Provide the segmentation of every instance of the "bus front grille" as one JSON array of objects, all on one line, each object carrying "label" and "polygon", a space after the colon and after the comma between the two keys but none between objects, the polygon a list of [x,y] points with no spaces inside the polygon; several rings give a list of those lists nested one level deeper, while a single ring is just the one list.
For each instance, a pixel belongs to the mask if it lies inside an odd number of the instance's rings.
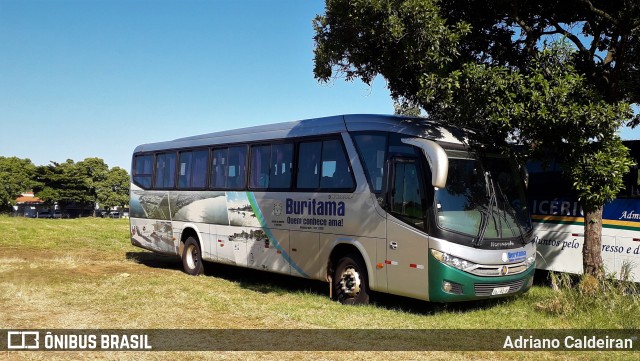
[{"label": "bus front grille", "polygon": [[526,271],[528,267],[525,263],[517,263],[519,264],[499,265],[478,265],[474,268],[468,270],[466,271],[470,273],[476,275],[485,277],[490,276],[496,276],[494,277],[516,274]]},{"label": "bus front grille", "polygon": [[500,288],[509,287],[508,291],[500,294],[509,294],[514,293],[520,290],[523,286],[525,279],[501,283],[476,283],[474,286],[475,296],[490,296],[494,295],[494,290]]}]

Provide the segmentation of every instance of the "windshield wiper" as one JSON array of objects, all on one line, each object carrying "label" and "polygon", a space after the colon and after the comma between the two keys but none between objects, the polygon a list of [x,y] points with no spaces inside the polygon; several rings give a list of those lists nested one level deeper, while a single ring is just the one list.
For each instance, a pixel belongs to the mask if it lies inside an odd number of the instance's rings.
[{"label": "windshield wiper", "polygon": [[488,211],[484,209],[481,208],[477,210],[481,213],[481,220],[478,231],[478,236],[473,242],[474,246],[479,246],[483,240],[488,226],[488,220],[490,215]]},{"label": "windshield wiper", "polygon": [[[506,215],[506,206],[508,205],[510,206],[508,199],[502,190],[500,184],[498,184],[498,190],[505,205],[505,210],[504,219],[505,221],[509,227],[510,231],[514,234],[513,228],[510,223]],[[526,244],[526,240],[524,234],[524,230],[520,224],[519,219],[518,221],[518,216],[515,212],[517,211],[514,208],[514,212],[513,219],[518,229],[521,241],[523,245]]]},{"label": "windshield wiper", "polygon": [[[478,247],[484,239],[489,223],[489,216],[493,219],[495,225],[497,233],[500,233],[500,228],[498,228],[498,222],[497,223],[494,211],[494,205],[497,206],[497,202],[496,193],[491,179],[488,172],[485,173],[486,190],[490,195],[489,203],[487,209],[479,209],[482,217],[481,222],[479,228],[478,236],[473,244]],[[498,221],[500,221],[499,216]]]}]

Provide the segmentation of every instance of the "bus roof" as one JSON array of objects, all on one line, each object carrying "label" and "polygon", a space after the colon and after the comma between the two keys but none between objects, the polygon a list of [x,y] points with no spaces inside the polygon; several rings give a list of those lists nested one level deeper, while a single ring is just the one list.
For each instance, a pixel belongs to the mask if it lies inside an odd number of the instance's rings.
[{"label": "bus roof", "polygon": [[461,144],[466,138],[467,131],[442,123],[426,119],[392,115],[351,114],[326,117],[263,125],[218,132],[199,135],[161,142],[144,144],[136,147],[134,153],[184,148],[214,146],[218,144],[246,143],[288,138],[340,133],[347,131],[381,131],[392,132],[457,144]]}]

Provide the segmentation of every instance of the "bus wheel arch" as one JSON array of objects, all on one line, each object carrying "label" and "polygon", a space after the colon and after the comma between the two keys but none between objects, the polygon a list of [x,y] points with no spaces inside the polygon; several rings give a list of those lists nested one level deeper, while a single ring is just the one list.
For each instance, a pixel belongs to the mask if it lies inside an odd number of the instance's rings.
[{"label": "bus wheel arch", "polygon": [[197,232],[191,228],[185,228],[182,233],[181,244],[182,251],[181,256],[184,272],[190,275],[202,275],[204,272],[202,253],[202,247]]},{"label": "bus wheel arch", "polygon": [[368,304],[370,296],[369,277],[368,270],[365,262],[360,250],[355,246],[350,244],[340,244],[335,247],[330,256],[327,275],[328,280],[331,282],[331,289],[332,299],[343,304]]}]

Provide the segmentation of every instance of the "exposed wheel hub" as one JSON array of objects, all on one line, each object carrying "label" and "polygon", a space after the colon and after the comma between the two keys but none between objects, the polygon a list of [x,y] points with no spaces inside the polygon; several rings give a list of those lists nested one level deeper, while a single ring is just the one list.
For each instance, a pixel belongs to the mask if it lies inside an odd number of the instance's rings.
[{"label": "exposed wheel hub", "polygon": [[351,297],[355,297],[360,292],[361,282],[359,274],[357,270],[352,267],[347,267],[342,273],[340,283],[341,289],[347,296]]},{"label": "exposed wheel hub", "polygon": [[194,245],[189,245],[188,249],[186,251],[186,258],[187,264],[190,269],[194,269],[197,267],[198,259],[198,254],[197,249]]}]

